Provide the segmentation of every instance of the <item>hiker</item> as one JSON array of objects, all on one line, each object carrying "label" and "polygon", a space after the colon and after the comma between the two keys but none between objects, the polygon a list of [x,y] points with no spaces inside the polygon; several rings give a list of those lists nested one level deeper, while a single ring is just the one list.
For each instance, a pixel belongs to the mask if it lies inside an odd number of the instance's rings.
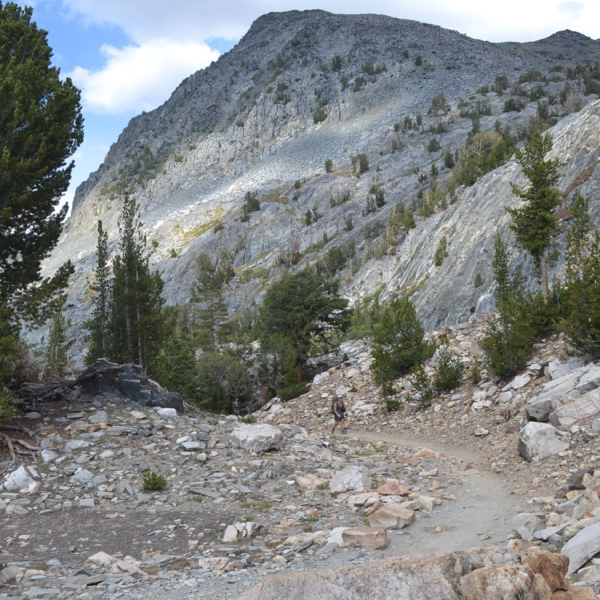
[{"label": "hiker", "polygon": [[[332,401],[332,413],[334,417],[334,425],[331,432],[333,434],[337,426],[341,421],[346,419],[346,410],[343,399],[339,398],[337,394],[334,394]],[[345,432],[347,427],[343,423],[342,428],[342,432]]]}]

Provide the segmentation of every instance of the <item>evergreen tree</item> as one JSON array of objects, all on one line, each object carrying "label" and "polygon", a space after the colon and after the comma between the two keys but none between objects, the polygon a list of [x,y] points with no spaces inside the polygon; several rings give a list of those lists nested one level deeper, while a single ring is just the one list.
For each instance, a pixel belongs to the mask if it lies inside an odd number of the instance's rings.
[{"label": "evergreen tree", "polygon": [[493,266],[496,285],[495,296],[498,314],[489,321],[482,338],[479,343],[486,356],[487,365],[494,375],[506,376],[516,373],[522,368],[531,349],[536,332],[534,325],[535,317],[532,313],[539,309],[523,289],[522,278],[519,273],[511,280],[506,247],[501,237],[497,235],[495,242],[495,248]]},{"label": "evergreen tree", "polygon": [[539,131],[534,133],[522,151],[516,151],[516,158],[529,182],[528,186],[522,190],[512,183],[513,192],[525,202],[522,208],[507,208],[513,220],[511,227],[516,234],[518,242],[531,254],[537,271],[540,275],[544,299],[547,303],[549,296],[548,271],[549,255],[553,247],[552,237],[558,230],[558,221],[554,211],[563,201],[557,186],[559,178],[558,168],[560,164],[559,159],[545,160],[545,157],[552,147],[552,136],[548,133],[542,135]]},{"label": "evergreen tree", "polygon": [[580,195],[576,199],[572,209],[574,220],[567,235],[566,268],[566,276],[563,296],[567,307],[567,315],[561,325],[569,341],[578,352],[596,357],[600,354],[600,234],[593,229],[588,210],[588,201]]},{"label": "evergreen tree", "polygon": [[67,340],[67,324],[62,311],[58,311],[53,317],[45,354],[45,371],[47,376],[55,377],[61,380],[66,375],[69,361],[68,354],[68,349],[71,344]]},{"label": "evergreen tree", "polygon": [[383,384],[408,373],[410,369],[433,354],[434,346],[425,339],[425,331],[418,318],[414,305],[408,296],[394,296],[387,305],[382,306],[379,311],[377,324],[374,329],[372,348],[371,352],[374,360],[371,368],[377,382]]},{"label": "evergreen tree", "polygon": [[196,280],[192,283],[191,296],[191,302],[199,304],[199,309],[195,311],[194,337],[196,345],[204,350],[215,351],[220,340],[225,331],[225,323],[227,319],[227,307],[223,298],[223,287],[234,277],[231,255],[226,251],[221,251],[218,261],[214,261],[205,253],[201,253],[196,260]]},{"label": "evergreen tree", "polygon": [[165,324],[162,317],[162,306],[164,302],[161,296],[163,283],[159,274],[150,272],[149,260],[150,256],[147,246],[146,239],[141,230],[137,205],[134,199],[125,197],[119,228],[120,235],[119,252],[114,260],[111,296],[111,311],[110,359],[122,363],[134,362],[151,372],[155,366],[158,353],[165,336]]},{"label": "evergreen tree", "polygon": [[51,66],[52,51],[47,42],[46,32],[31,21],[32,8],[22,8],[11,2],[4,4],[0,3],[0,162],[0,309],[7,309],[2,318],[9,320],[14,330],[18,331],[18,322],[22,320],[38,324],[46,320],[62,303],[61,293],[74,269],[69,262],[62,266],[52,278],[42,279],[40,274],[41,264],[57,243],[68,206],[56,210],[61,197],[69,185],[73,163],[66,162],[83,140],[80,94],[69,78],[62,80],[58,69]]},{"label": "evergreen tree", "polygon": [[311,349],[315,343],[326,342],[327,336],[336,331],[343,331],[349,323],[350,312],[347,308],[348,301],[339,296],[339,283],[324,277],[310,267],[294,274],[284,273],[282,278],[267,290],[260,312],[260,321],[261,337],[263,341],[275,335],[280,335],[289,340],[294,351],[298,382],[302,381],[306,362],[309,358]]},{"label": "evergreen tree", "polygon": [[107,231],[103,230],[102,221],[98,220],[97,260],[93,283],[90,286],[90,290],[94,292],[92,316],[86,323],[91,343],[86,356],[86,364],[91,364],[99,358],[106,357],[110,343],[109,336],[111,331],[110,324],[111,289],[112,283],[110,274]]}]

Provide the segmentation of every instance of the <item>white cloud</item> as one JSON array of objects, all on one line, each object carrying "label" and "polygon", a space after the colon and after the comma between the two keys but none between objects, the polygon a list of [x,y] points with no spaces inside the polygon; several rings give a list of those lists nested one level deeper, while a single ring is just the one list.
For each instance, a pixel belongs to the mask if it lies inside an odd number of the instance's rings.
[{"label": "white cloud", "polygon": [[164,39],[150,41],[138,46],[131,45],[120,49],[106,45],[101,48],[107,60],[104,68],[98,71],[91,71],[82,67],[75,68],[69,75],[77,86],[81,87],[84,106],[93,112],[115,114],[154,109],[168,98],[172,92],[183,79],[199,69],[204,68],[219,57],[219,53],[202,43],[180,42]]}]

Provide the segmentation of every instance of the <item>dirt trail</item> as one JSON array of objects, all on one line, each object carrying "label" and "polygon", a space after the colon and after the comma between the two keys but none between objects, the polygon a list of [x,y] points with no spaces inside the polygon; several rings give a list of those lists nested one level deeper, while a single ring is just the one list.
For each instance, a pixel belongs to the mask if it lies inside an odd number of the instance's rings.
[{"label": "dirt trail", "polygon": [[501,476],[490,471],[484,456],[468,448],[440,444],[433,441],[379,432],[359,431],[351,430],[348,436],[372,442],[383,442],[404,447],[427,448],[459,460],[464,469],[462,473],[463,483],[446,491],[456,496],[456,501],[445,503],[423,518],[419,519],[407,531],[391,532],[389,547],[382,553],[387,556],[406,555],[428,555],[497,544],[503,545],[512,531],[511,518],[520,511],[526,511],[523,499],[510,493],[509,485]]}]

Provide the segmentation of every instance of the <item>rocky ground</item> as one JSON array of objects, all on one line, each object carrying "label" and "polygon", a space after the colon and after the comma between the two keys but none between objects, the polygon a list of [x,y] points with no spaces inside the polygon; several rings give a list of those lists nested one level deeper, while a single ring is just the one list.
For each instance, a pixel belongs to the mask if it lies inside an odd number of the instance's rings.
[{"label": "rocky ground", "polygon": [[[575,424],[565,421],[564,406],[573,406],[597,388],[595,366],[566,356],[560,338],[541,342],[526,370],[512,381],[469,383],[424,407],[404,402],[399,410],[390,412],[370,376],[368,350],[357,343],[344,346],[347,362],[317,377],[309,393],[284,405],[274,400],[255,416],[257,423],[244,424],[236,417],[215,417],[192,411],[177,415],[173,409],[153,409],[129,402],[118,394],[84,395],[73,391],[68,405],[44,404],[21,420],[35,436],[26,443],[38,447],[35,463],[0,464],[6,470],[0,494],[0,562],[8,566],[0,571],[0,598],[113,598],[159,600],[170,598],[232,598],[274,574],[365,564],[384,557],[429,555],[491,545],[506,547],[507,539],[519,537],[554,551],[571,546],[571,583],[599,585],[600,570],[592,557],[599,551],[595,529],[600,516],[599,475],[593,474],[600,454],[595,413],[581,409]],[[546,457],[540,446],[531,446],[530,463],[517,451],[530,411],[562,385],[549,421],[562,420],[560,446]],[[473,326],[446,331],[450,346],[468,360],[478,355]],[[344,394],[350,412],[348,432],[331,435],[331,394]],[[143,489],[151,471],[165,478],[164,490]],[[405,399],[409,383],[399,380],[397,400]]]}]

